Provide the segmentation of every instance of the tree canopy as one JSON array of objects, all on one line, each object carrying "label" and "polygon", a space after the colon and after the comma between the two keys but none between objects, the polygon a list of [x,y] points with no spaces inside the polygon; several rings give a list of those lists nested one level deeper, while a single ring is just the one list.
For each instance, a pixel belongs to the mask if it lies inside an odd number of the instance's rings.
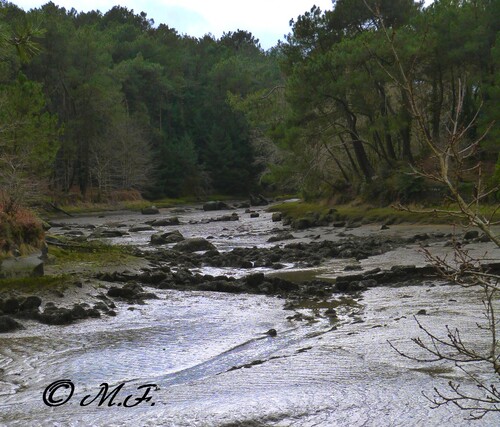
[{"label": "tree canopy", "polygon": [[[381,202],[417,199],[426,188],[424,182],[411,174],[411,167],[425,165],[430,155],[420,138],[420,131],[438,141],[445,138],[462,89],[466,87],[459,125],[475,120],[467,135],[471,140],[489,129],[473,156],[485,160],[492,183],[498,182],[499,128],[494,122],[498,117],[498,22],[499,3],[495,0],[436,0],[430,7],[411,0],[337,0],[325,12],[316,6],[291,21],[291,31],[286,41],[265,52],[255,37],[245,30],[227,31],[218,40],[210,35],[199,38],[182,35],[164,23],[157,25],[144,14],[117,5],[105,13],[98,11],[81,13],[48,3],[27,13],[8,1],[0,3],[1,101],[10,108],[1,115],[2,137],[8,138],[4,131],[23,115],[31,118],[15,138],[29,153],[43,153],[44,171],[53,191],[63,193],[77,189],[83,197],[101,198],[114,189],[137,189],[152,198],[216,192],[241,196],[262,186],[281,191],[301,191],[303,195],[352,197],[361,194]],[[411,83],[411,94],[397,81],[402,72]],[[12,150],[3,142],[0,157],[7,158]],[[416,117],[412,99],[418,102],[423,117]],[[467,173],[455,178],[467,184]],[[22,110],[15,119],[11,116],[17,108]]]}]

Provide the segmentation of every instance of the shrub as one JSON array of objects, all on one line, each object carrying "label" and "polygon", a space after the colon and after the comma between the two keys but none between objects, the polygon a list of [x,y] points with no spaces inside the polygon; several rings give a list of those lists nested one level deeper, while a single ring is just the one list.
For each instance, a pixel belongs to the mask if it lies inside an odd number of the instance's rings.
[{"label": "shrub", "polygon": [[31,211],[19,208],[12,212],[6,213],[2,205],[0,205],[0,254],[7,254],[16,248],[23,250],[27,248],[39,248],[42,242],[44,235],[44,231],[41,223]]}]

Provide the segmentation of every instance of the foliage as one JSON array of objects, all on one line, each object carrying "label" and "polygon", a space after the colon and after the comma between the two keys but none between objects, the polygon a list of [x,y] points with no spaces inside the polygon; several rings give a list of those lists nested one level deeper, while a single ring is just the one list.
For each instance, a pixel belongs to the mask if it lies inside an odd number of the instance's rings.
[{"label": "foliage", "polygon": [[[259,122],[261,132],[280,149],[280,158],[270,169],[267,180],[286,186],[292,181],[296,188],[310,194],[322,195],[339,193],[337,182],[342,179],[351,189],[354,197],[360,193],[388,202],[399,199],[409,201],[418,194],[423,195],[422,180],[413,181],[407,174],[409,167],[419,167],[432,158],[432,154],[421,138],[422,131],[442,142],[456,112],[456,101],[460,96],[461,84],[466,86],[458,126],[464,126],[475,118],[474,125],[467,130],[467,138],[473,140],[489,130],[471,159],[487,161],[490,171],[498,153],[498,124],[493,123],[498,117],[498,25],[492,17],[498,12],[498,3],[484,0],[459,2],[435,1],[429,8],[410,0],[394,1],[361,0],[333,2],[333,9],[324,11],[315,7],[292,21],[292,30],[285,43],[280,44],[278,57],[284,77],[281,83],[269,82],[268,91],[274,97],[280,96],[284,104]],[[251,122],[268,108],[269,100],[261,92],[251,93],[234,104],[244,112]],[[411,78],[413,98],[422,114],[419,118],[415,114],[410,95],[395,78],[401,71]],[[399,61],[395,61],[391,51],[391,39],[398,51]],[[391,37],[385,38],[383,27],[388,29]],[[467,175],[459,179],[471,180]],[[388,169],[392,178],[387,180]]]},{"label": "foliage", "polygon": [[3,206],[0,203],[0,255],[11,254],[17,251],[23,252],[32,248],[36,248],[40,247],[44,236],[44,232],[41,223],[31,211],[19,208],[14,212],[6,213]]}]

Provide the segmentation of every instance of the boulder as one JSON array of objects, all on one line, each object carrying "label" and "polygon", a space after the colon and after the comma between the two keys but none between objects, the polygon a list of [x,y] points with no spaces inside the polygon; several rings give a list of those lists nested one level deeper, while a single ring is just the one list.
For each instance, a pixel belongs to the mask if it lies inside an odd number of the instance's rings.
[{"label": "boulder", "polygon": [[282,220],[282,213],[278,212],[276,212],[272,214],[272,221],[274,222],[278,222]]},{"label": "boulder", "polygon": [[159,214],[159,209],[154,206],[150,206],[152,207],[143,208],[141,211],[142,214],[145,215],[154,215]]},{"label": "boulder", "polygon": [[15,258],[8,258],[1,261],[0,259],[0,278],[23,277],[39,277],[44,275],[44,262],[40,259],[38,254],[35,255],[23,256]]},{"label": "boulder", "polygon": [[123,298],[129,300],[137,299],[143,291],[142,287],[136,284],[129,283],[122,287],[121,288],[117,287],[112,287],[108,290],[107,295],[114,298]]},{"label": "boulder", "polygon": [[173,216],[175,217],[164,218],[158,219],[151,222],[149,223],[153,226],[159,227],[164,226],[170,226],[179,225],[180,223],[178,217]]},{"label": "boulder", "polygon": [[21,303],[19,308],[21,311],[30,310],[34,310],[38,309],[41,305],[42,301],[40,297],[31,295],[31,296],[26,297],[26,299]]},{"label": "boulder", "polygon": [[152,235],[150,243],[153,245],[159,245],[173,243],[177,243],[182,241],[186,239],[184,237],[178,230],[174,230],[176,231],[164,233],[160,233]]},{"label": "boulder", "polygon": [[212,211],[230,209],[230,207],[225,203],[221,201],[209,201],[211,202],[206,202],[203,206],[203,210],[206,211]]},{"label": "boulder", "polygon": [[85,319],[88,317],[86,308],[80,304],[74,304],[73,308],[71,310],[71,314],[73,319]]},{"label": "boulder", "polygon": [[315,226],[315,221],[313,218],[309,217],[303,217],[294,221],[292,225],[294,229],[301,230],[306,229]]},{"label": "boulder", "polygon": [[39,315],[39,319],[41,323],[53,325],[57,325],[68,324],[73,321],[73,315],[72,310],[65,308],[58,308],[54,306],[45,307],[45,311]]},{"label": "boulder", "polygon": [[24,329],[24,327],[19,323],[10,317],[8,316],[0,316],[0,333],[5,333],[14,331],[20,329]]},{"label": "boulder", "polygon": [[479,232],[475,230],[468,230],[464,235],[464,239],[467,240],[471,240],[479,237]]},{"label": "boulder", "polygon": [[253,206],[265,206],[269,204],[269,202],[261,195],[252,195],[251,193],[250,198],[250,205]]},{"label": "boulder", "polygon": [[20,305],[18,299],[14,298],[10,298],[4,301],[2,309],[4,313],[9,314],[14,314],[18,312],[20,307]]},{"label": "boulder", "polygon": [[216,250],[215,246],[207,240],[203,238],[190,238],[176,244],[172,249],[183,252],[192,252],[201,251]]},{"label": "boulder", "polygon": [[257,287],[263,283],[265,279],[265,277],[263,273],[256,273],[248,275],[244,278],[246,285],[252,288],[256,288]]},{"label": "boulder", "polygon": [[250,215],[250,218],[256,218],[260,216],[260,214],[256,212],[252,212]]}]

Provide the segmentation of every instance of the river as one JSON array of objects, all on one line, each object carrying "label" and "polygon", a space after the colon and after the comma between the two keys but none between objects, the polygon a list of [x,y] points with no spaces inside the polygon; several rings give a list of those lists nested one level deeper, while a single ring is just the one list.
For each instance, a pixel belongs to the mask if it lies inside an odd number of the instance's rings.
[{"label": "river", "polygon": [[[276,297],[191,291],[154,290],[159,298],[133,308],[118,302],[117,317],[85,321],[65,326],[48,326],[27,320],[25,330],[0,335],[0,425],[13,426],[366,426],[491,426],[500,424],[500,417],[492,414],[479,421],[468,421],[466,413],[451,407],[433,409],[422,393],[432,396],[434,386],[445,391],[449,380],[470,384],[464,373],[448,363],[422,364],[399,356],[388,344],[388,339],[401,350],[417,356],[420,350],[409,340],[420,335],[414,316],[423,308],[427,313],[416,317],[437,334],[445,334],[444,324],[459,327],[464,337],[479,347],[485,340],[475,324],[483,321],[481,298],[473,290],[433,281],[414,286],[370,288],[345,309],[340,306],[338,320],[333,322],[315,302],[298,309],[311,320],[298,321],[287,319],[291,313],[283,308],[284,301]],[[199,224],[200,219],[219,215],[192,207],[175,213],[184,225],[177,227],[185,236],[213,236],[212,242],[222,251],[239,246],[273,246],[266,242],[275,224],[268,213],[261,211],[259,218],[250,218],[239,209],[240,221]],[[135,407],[98,405],[99,398],[86,406],[81,405],[84,395],[97,396],[103,382],[112,389],[123,383],[118,396],[143,396],[140,385],[155,384],[149,391],[150,400],[138,401]],[[106,223],[132,225],[145,221],[136,213],[121,213],[100,218],[96,215],[60,220],[73,226]],[[49,407],[43,401],[44,391],[53,381],[71,379],[75,393],[65,405]],[[403,250],[361,261],[363,269],[406,257],[418,264],[416,247],[410,246]],[[143,232],[112,240],[146,248],[151,232]],[[339,230],[315,229],[296,234],[302,239],[313,238],[320,233],[334,239]],[[333,277],[341,263],[333,261],[314,270],[314,274]],[[378,232],[371,225],[352,230],[353,234]],[[404,233],[409,227],[394,227],[392,233]],[[266,333],[270,328],[278,331],[275,337]],[[235,270],[229,273],[240,276],[243,272]]]}]

